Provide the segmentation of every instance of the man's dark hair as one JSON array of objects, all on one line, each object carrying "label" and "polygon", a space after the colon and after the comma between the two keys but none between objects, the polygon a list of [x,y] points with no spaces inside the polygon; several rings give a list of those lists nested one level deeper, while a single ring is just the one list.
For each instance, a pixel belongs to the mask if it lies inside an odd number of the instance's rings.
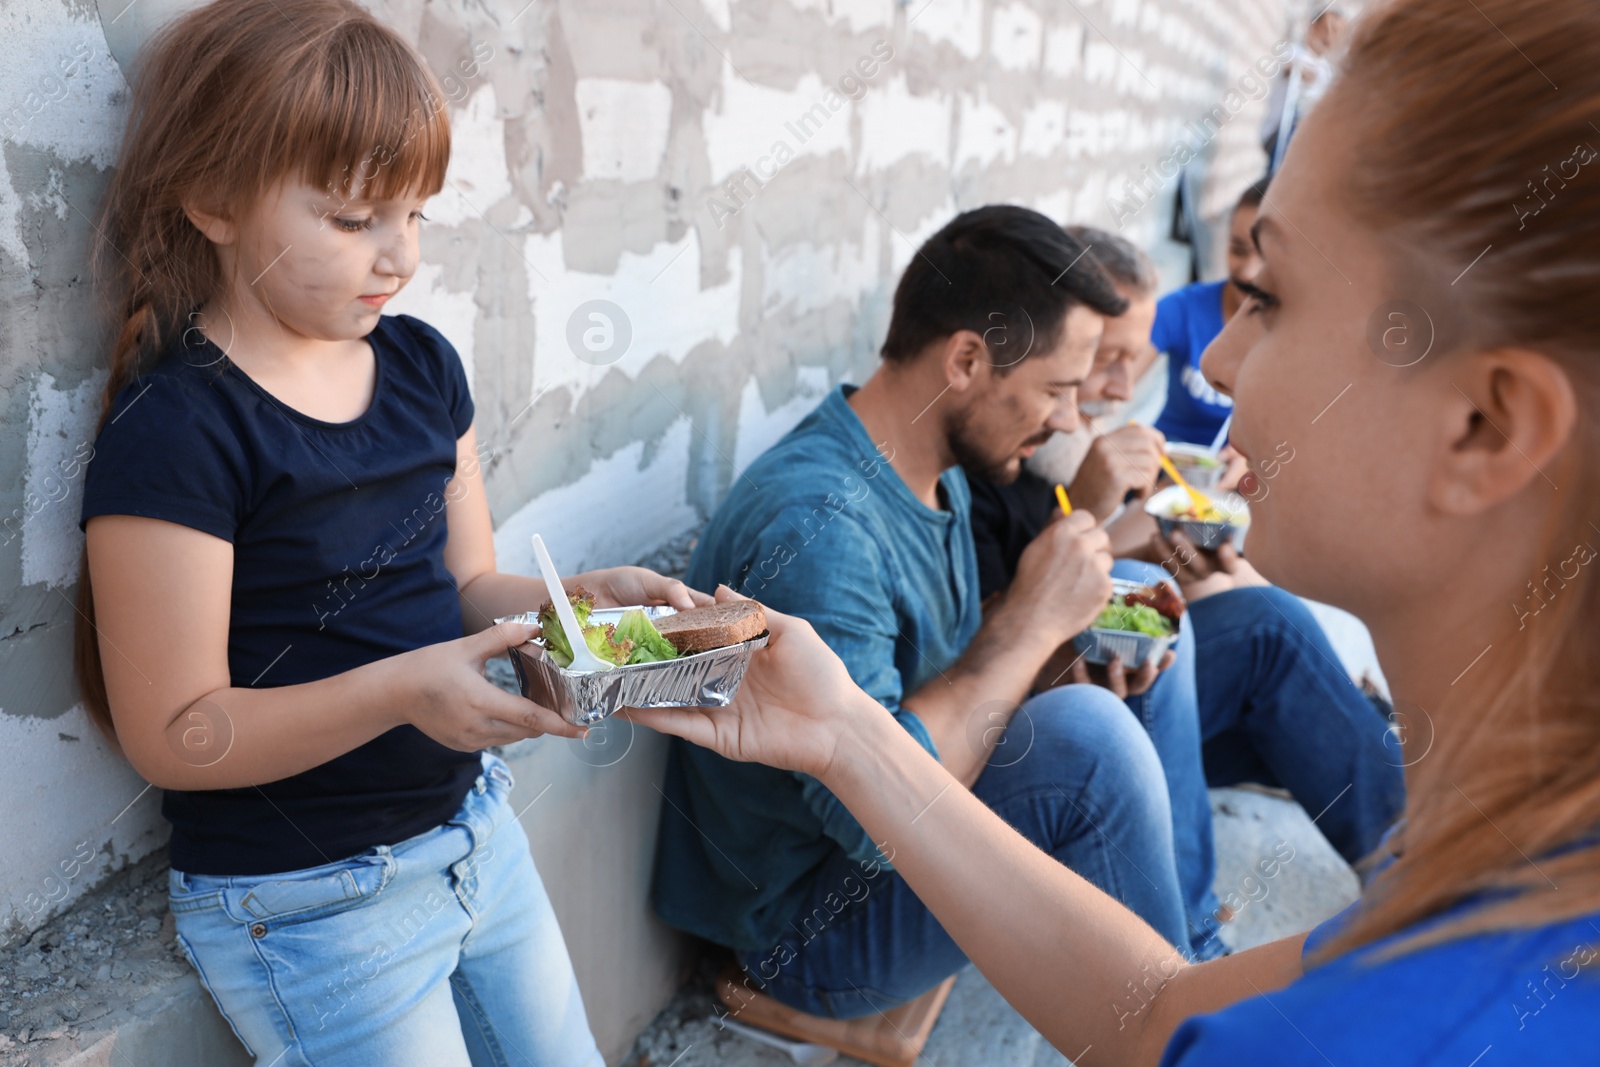
[{"label": "man's dark hair", "polygon": [[1234,210],[1238,210],[1245,207],[1258,208],[1263,201],[1268,190],[1271,180],[1271,174],[1259,179],[1243,191],[1237,201]]},{"label": "man's dark hair", "polygon": [[992,361],[1001,371],[1016,365],[1031,352],[1050,352],[1057,346],[1068,310],[1081,304],[1105,316],[1123,314],[1128,305],[1081,243],[1044,214],[1016,205],[991,205],[962,213],[928,240],[911,260],[896,289],[890,326],[880,355],[887,361],[907,362],[935,342],[966,329],[983,336]]},{"label": "man's dark hair", "polygon": [[1142,297],[1154,297],[1160,285],[1160,274],[1150,256],[1124,237],[1094,227],[1073,225],[1066,227],[1067,233],[1086,247],[1101,269],[1115,284]]}]

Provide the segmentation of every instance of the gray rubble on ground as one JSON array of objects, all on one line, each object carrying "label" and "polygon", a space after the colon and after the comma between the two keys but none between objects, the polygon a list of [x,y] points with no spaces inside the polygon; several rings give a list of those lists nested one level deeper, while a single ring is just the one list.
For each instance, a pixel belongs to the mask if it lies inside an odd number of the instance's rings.
[{"label": "gray rubble on ground", "polygon": [[138,1001],[142,988],[170,981],[189,969],[176,944],[173,922],[167,908],[165,856],[157,854],[116,873],[71,908],[30,935],[16,931],[0,948],[0,1064],[27,1064],[27,1045],[76,1036],[78,1029],[108,1013],[114,987],[117,1001]]}]

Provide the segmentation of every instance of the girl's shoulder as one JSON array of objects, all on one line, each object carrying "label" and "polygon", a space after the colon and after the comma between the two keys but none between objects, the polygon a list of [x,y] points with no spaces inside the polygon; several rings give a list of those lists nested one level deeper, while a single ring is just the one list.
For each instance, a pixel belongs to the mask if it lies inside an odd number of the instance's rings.
[{"label": "girl's shoulder", "polygon": [[467,371],[458,350],[436,328],[413,316],[401,314],[381,317],[370,338],[373,343],[383,345],[390,353],[406,361],[434,386],[451,415],[458,438],[471,424],[474,411]]},{"label": "girl's shoulder", "polygon": [[80,527],[97,514],[121,514],[165,519],[231,540],[243,516],[253,479],[254,456],[236,385],[228,380],[223,363],[202,358],[198,348],[173,349],[119,389],[93,443],[84,483]]},{"label": "girl's shoulder", "polygon": [[1186,1020],[1169,1044],[1162,1067],[1186,1067],[1257,1062],[1280,1064],[1468,1065],[1493,1047],[1501,1063],[1559,1063],[1592,1045],[1594,1020],[1600,1017],[1600,913],[1524,930],[1500,931],[1464,937],[1374,962],[1369,948],[1313,968],[1286,989],[1247,1000],[1218,1013]]},{"label": "girl's shoulder", "polygon": [[410,315],[382,315],[368,340],[384,344],[389,349],[413,360],[429,374],[445,375],[462,367],[461,357],[456,349],[440,331],[423,320]]},{"label": "girl's shoulder", "polygon": [[115,393],[100,436],[134,432],[208,432],[214,425],[234,423],[236,402],[229,394],[234,390],[227,373],[228,361],[222,350],[208,342],[196,343],[187,334],[171,341],[153,361],[130,379]]}]

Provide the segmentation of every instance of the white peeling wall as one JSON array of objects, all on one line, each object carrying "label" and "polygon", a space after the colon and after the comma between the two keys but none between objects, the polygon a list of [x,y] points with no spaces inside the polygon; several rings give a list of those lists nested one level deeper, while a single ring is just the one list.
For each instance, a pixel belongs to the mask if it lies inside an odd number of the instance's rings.
[{"label": "white peeling wall", "polygon": [[[475,390],[502,567],[529,570],[528,534],[542,531],[567,569],[629,562],[704,521],[736,474],[842,379],[861,379],[873,366],[895,280],[920,242],[961,210],[1000,200],[1032,205],[1060,219],[1117,227],[1152,247],[1168,232],[1177,156],[1191,155],[1210,223],[1265,163],[1254,139],[1263,104],[1243,78],[1288,30],[1289,0],[606,0],[373,1],[372,8],[419,45],[450,97],[455,149],[446,188],[430,207],[421,269],[393,308],[433,321],[459,348]],[[0,917],[33,926],[109,871],[161,844],[155,796],[100,743],[76,702],[70,666],[79,495],[93,430],[107,336],[92,317],[86,265],[91,225],[116,149],[126,90],[119,63],[181,0],[5,0],[0,19],[0,391],[0,811]]]}]

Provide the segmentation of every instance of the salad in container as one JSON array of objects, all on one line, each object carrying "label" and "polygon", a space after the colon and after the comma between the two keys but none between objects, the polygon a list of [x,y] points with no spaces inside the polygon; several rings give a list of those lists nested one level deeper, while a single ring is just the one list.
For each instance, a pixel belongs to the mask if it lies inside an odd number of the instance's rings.
[{"label": "salad in container", "polygon": [[505,616],[495,622],[536,623],[542,632],[525,644],[508,650],[522,696],[555,711],[574,725],[589,726],[626,707],[726,706],[736,693],[755,650],[766,646],[768,636],[765,614],[760,604],[752,600],[730,601],[682,612],[664,605],[597,609],[593,595],[579,587],[568,595],[585,644],[599,659],[613,665],[610,670],[574,671],[571,638],[565,632],[552,602],[547,601],[538,612]]},{"label": "salad in container", "polygon": [[1157,661],[1175,645],[1181,633],[1185,605],[1175,587],[1166,581],[1152,585],[1113,577],[1113,595],[1089,629],[1073,638],[1075,646],[1087,662],[1105,665],[1115,656],[1131,671]]}]

